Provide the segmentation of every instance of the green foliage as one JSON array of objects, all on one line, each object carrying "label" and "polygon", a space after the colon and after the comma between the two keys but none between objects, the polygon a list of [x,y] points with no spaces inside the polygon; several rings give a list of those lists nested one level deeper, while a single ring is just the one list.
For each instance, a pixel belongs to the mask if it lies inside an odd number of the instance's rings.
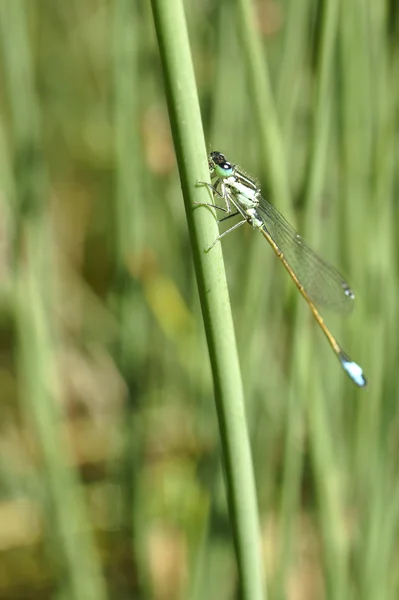
[{"label": "green foliage", "polygon": [[[167,41],[159,47],[150,5],[124,0],[37,3],[19,0],[0,3],[0,243],[1,322],[0,405],[0,597],[11,597],[24,588],[29,598],[231,598],[240,593],[231,532],[239,527],[234,509],[229,518],[221,465],[226,463],[226,441],[217,428],[242,394],[228,307],[225,314],[217,302],[227,302],[221,247],[202,252],[218,232],[211,211],[191,204],[208,196],[195,182],[206,177],[205,149],[219,150],[259,180],[263,191],[319,253],[346,275],[356,292],[356,308],[349,320],[323,314],[347,352],[363,367],[370,384],[360,391],[345,376],[288,276],[261,235],[244,226],[224,239],[222,245],[241,371],[257,492],[268,599],[397,599],[399,590],[396,568],[398,513],[399,416],[396,377],[398,353],[397,189],[398,13],[393,2],[284,1],[186,2],[186,20],[205,137],[201,133],[195,87],[185,71],[188,47],[181,46],[181,72],[167,72]],[[175,16],[176,40],[180,44],[184,24]],[[181,105],[173,107],[172,93],[181,94]],[[233,439],[230,458],[241,455]]]}]

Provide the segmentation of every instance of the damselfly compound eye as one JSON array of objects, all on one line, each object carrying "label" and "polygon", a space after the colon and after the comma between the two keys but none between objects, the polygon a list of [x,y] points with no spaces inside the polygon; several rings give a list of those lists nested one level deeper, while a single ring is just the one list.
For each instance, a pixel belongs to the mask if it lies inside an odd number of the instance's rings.
[{"label": "damselfly compound eye", "polygon": [[223,154],[215,151],[210,154],[210,160],[213,162],[216,173],[221,177],[227,177],[231,175],[233,171],[233,165],[229,162],[228,162]]}]

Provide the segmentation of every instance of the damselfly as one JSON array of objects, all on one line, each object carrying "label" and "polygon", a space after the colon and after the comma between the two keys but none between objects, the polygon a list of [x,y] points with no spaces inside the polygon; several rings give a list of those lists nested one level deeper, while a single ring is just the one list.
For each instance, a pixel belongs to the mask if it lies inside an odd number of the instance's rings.
[{"label": "damselfly", "polygon": [[217,237],[211,248],[223,237],[243,224],[248,223],[263,234],[281,261],[310,308],[316,321],[322,330],[342,366],[354,383],[361,387],[366,386],[367,382],[361,367],[347,356],[320,316],[315,304],[343,312],[349,311],[353,306],[354,294],[345,280],[335,268],[324,261],[314,252],[274,206],[262,197],[260,188],[257,183],[246,175],[236,166],[227,161],[221,152],[212,152],[209,157],[209,165],[212,184],[200,182],[211,190],[214,196],[223,199],[225,205],[207,204],[228,214],[221,221],[240,215],[243,219]]}]

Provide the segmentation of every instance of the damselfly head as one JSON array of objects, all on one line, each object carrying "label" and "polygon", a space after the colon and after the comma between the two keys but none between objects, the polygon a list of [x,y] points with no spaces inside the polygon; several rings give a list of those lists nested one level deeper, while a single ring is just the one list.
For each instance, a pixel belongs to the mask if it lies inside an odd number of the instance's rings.
[{"label": "damselfly head", "polygon": [[214,151],[209,156],[209,164],[211,172],[215,172],[218,177],[229,177],[233,172],[234,167],[231,163],[227,161],[224,155],[220,152]]}]

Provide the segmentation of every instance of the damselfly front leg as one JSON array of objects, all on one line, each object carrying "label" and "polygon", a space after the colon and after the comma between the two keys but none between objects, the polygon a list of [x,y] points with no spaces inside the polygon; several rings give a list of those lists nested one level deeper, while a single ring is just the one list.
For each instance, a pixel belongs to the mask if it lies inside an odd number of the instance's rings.
[{"label": "damselfly front leg", "polygon": [[224,212],[231,213],[231,207],[229,199],[224,188],[222,193],[216,188],[220,183],[220,179],[217,179],[214,185],[207,182],[201,181],[197,181],[197,185],[205,186],[214,194],[218,196],[224,200],[226,205],[225,208],[215,204],[207,203],[194,202],[194,204],[202,206],[207,206],[215,208],[223,211]]},{"label": "damselfly front leg", "polygon": [[[229,194],[225,185],[219,178],[214,185],[207,182],[199,181],[198,180],[197,185],[205,185],[210,189],[212,193],[218,196],[224,200],[226,205],[225,207],[209,203],[203,203],[195,202],[194,204],[201,206],[208,206],[229,214],[218,221],[219,223],[236,216],[240,214],[244,216],[240,211],[231,212],[231,206]],[[239,227],[248,220],[244,218],[244,219],[218,236],[210,247],[206,248],[206,252],[209,252],[221,238]],[[218,186],[219,184],[223,191],[219,191]]]}]

